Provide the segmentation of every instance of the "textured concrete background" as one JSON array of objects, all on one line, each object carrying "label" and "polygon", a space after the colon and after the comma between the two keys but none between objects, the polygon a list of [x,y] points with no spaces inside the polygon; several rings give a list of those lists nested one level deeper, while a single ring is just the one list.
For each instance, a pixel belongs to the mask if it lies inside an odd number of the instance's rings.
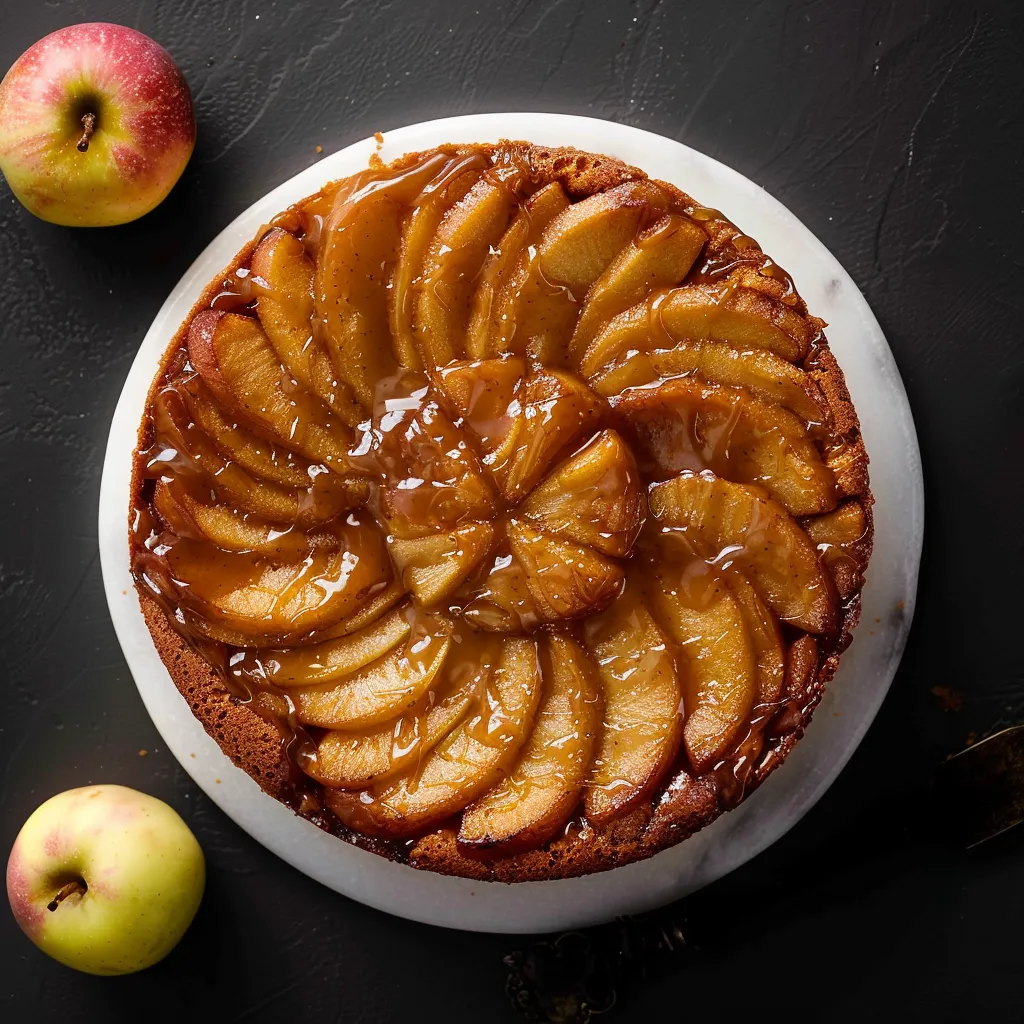
[{"label": "textured concrete background", "polygon": [[1024,20],[1019,2],[644,0],[470,0],[38,2],[3,0],[0,69],[45,32],[86,19],[128,23],[157,38],[181,65],[196,98],[200,142],[180,185],[158,211],[126,228],[75,232],[33,220],[0,184],[0,640],[0,848],[7,850],[25,816],[46,796],[72,786],[109,780],[145,789],[171,802],[193,826],[209,857],[209,890],[195,927],[164,964],[131,979],[96,980],[64,970],[35,951],[0,911],[0,1016],[9,1021],[301,1021],[516,1020],[504,997],[502,955],[523,941],[439,931],[389,918],[336,896],[280,864],[221,815],[162,748],[123,663],[102,598],[95,523],[101,461],[110,415],[135,350],[160,303],[194,256],[239,210],[318,157],[380,129],[463,112],[540,108],[610,118],[678,138],[739,169],[789,206],[845,264],[870,301],[896,354],[917,420],[927,477],[928,521],[917,619],[900,675],[864,745],[824,800],[795,830],[754,862],[678,908],[677,919],[698,934],[704,951],[683,965],[658,967],[623,991],[615,1020],[738,1019],[757,1013],[799,1021],[1022,1019],[1024,983],[1019,930],[1024,911],[1024,829],[967,854],[935,835],[923,810],[932,766],[975,735],[1024,718],[1020,648],[1022,390],[1021,194]]}]

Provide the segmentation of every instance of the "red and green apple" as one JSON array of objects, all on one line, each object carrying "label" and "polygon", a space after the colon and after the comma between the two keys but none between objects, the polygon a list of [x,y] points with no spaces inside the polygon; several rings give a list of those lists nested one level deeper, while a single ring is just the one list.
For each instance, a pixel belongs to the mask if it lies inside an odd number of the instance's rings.
[{"label": "red and green apple", "polygon": [[65,965],[94,975],[129,974],[153,965],[169,953],[185,933],[200,904],[205,884],[205,864],[202,850],[188,826],[172,808],[157,798],[117,785],[98,785],[66,791],[46,801],[30,816],[17,837],[8,862],[6,880],[10,905],[23,932],[43,951]]},{"label": "red and green apple", "polygon": [[147,36],[131,28],[107,23],[83,23],[58,30],[35,43],[12,66],[0,84],[0,169],[16,197],[29,210],[46,221],[69,226],[107,226],[129,222],[150,211],[165,198],[185,168],[194,147],[196,128],[189,88],[168,52]]}]

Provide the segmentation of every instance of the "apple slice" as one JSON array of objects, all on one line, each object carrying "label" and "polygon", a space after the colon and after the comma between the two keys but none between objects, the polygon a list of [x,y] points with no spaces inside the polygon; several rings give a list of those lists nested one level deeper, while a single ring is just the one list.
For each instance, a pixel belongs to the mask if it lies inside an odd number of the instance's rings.
[{"label": "apple slice", "polygon": [[490,520],[496,510],[496,496],[490,480],[464,435],[424,387],[407,401],[398,397],[371,434],[384,437],[383,446],[376,456],[384,465],[383,511],[392,532],[404,538],[421,536],[454,528],[468,521]]},{"label": "apple slice", "polygon": [[547,280],[567,288],[581,301],[587,290],[601,275],[617,255],[633,241],[645,224],[655,222],[668,208],[668,196],[654,182],[646,180],[628,182],[573,204],[549,225],[539,241],[540,267]]},{"label": "apple slice", "polygon": [[676,340],[718,341],[741,350],[761,348],[770,350],[790,362],[798,362],[806,356],[815,332],[808,320],[784,303],[753,289],[741,287],[726,282],[718,288],[703,284],[691,284],[672,290],[657,305],[654,315],[658,322],[656,328],[657,334]]},{"label": "apple slice", "polygon": [[414,297],[423,267],[424,256],[443,218],[449,209],[469,192],[487,166],[486,156],[478,153],[459,158],[454,156],[424,189],[405,219],[398,258],[392,278],[388,299],[389,320],[392,339],[400,362],[408,368],[421,368],[417,337],[413,323]]},{"label": "apple slice", "polygon": [[680,214],[670,213],[634,237],[610,263],[588,292],[570,346],[571,355],[578,360],[600,328],[618,314],[645,299],[653,291],[677,284],[684,279],[707,241],[707,235],[695,222]]},{"label": "apple slice", "polygon": [[584,649],[567,636],[553,634],[548,637],[544,669],[545,687],[534,729],[508,775],[463,812],[457,841],[463,852],[507,854],[539,847],[564,827],[578,803],[600,727],[600,685],[596,670]]},{"label": "apple slice", "polygon": [[[589,381],[599,379],[601,375],[620,365],[630,356],[674,345],[673,339],[662,338],[655,333],[656,324],[652,323],[651,310],[652,300],[650,297],[615,316],[597,330],[583,351],[576,356],[579,372]],[[658,301],[663,299],[665,293],[660,293],[652,299]]]},{"label": "apple slice", "polygon": [[207,540],[226,551],[251,552],[262,555],[276,563],[300,561],[313,550],[322,550],[337,546],[338,537],[329,531],[309,534],[290,526],[283,526],[252,515],[238,512],[226,506],[199,501],[179,484],[162,479],[157,482],[153,498],[153,505],[163,521],[179,536]]},{"label": "apple slice", "polygon": [[496,556],[488,573],[472,598],[462,609],[462,617],[479,630],[492,633],[532,633],[543,621],[543,617],[529,585],[526,570],[520,561],[512,556],[506,548]]},{"label": "apple slice", "polygon": [[351,481],[318,467],[306,490],[287,488],[253,477],[218,449],[211,438],[193,424],[180,395],[172,389],[164,389],[153,403],[154,428],[158,444],[162,449],[152,458],[148,469],[153,472],[191,473],[203,479],[216,495],[229,500],[244,510],[274,521],[306,526],[327,521],[361,501]]},{"label": "apple slice", "polygon": [[657,381],[680,376],[696,375],[708,383],[741,387],[758,399],[788,409],[808,424],[824,422],[825,416],[823,399],[818,386],[808,374],[770,351],[761,349],[741,351],[726,345],[709,342],[681,342],[672,348],[653,351],[629,350],[620,361],[596,373],[589,381],[596,393],[607,396],[616,395],[630,388],[646,387]]},{"label": "apple slice", "polygon": [[418,834],[454,814],[499,782],[532,729],[541,691],[541,677],[536,641],[520,638],[506,638],[500,642],[500,659],[495,671],[482,674],[482,690],[469,714],[422,762],[416,771],[389,784],[357,793],[330,789],[325,795],[328,808],[347,826],[364,834],[398,838]]},{"label": "apple slice", "polygon": [[525,571],[527,585],[542,620],[551,622],[581,617],[599,611],[615,599],[622,587],[624,573],[618,564],[588,548],[541,532],[524,523],[512,520],[507,531],[513,557],[519,561]]},{"label": "apple slice", "polygon": [[[438,386],[455,416],[468,431],[482,455],[481,461],[501,488],[507,478],[511,459],[522,440],[520,433],[526,393],[526,364],[523,358],[512,356],[508,357],[454,363],[437,374]],[[534,383],[529,391],[537,391]],[[550,390],[558,390],[557,383]]]},{"label": "apple slice", "polygon": [[[805,726],[809,715],[820,698],[823,688],[818,676],[819,662],[819,648],[815,638],[804,633],[791,643],[786,658],[786,673],[783,691],[783,707],[771,718],[770,733],[776,737],[786,736]],[[761,775],[769,768],[776,755],[771,748],[759,768]]]},{"label": "apple slice", "polygon": [[525,265],[510,280],[502,298],[497,322],[500,329],[496,345],[497,350],[526,354],[544,365],[566,364],[569,344],[584,297],[615,257],[632,241],[644,223],[656,220],[668,207],[668,196],[651,181],[630,181],[571,205],[552,220],[535,245],[527,248]]},{"label": "apple slice", "polygon": [[586,621],[586,643],[597,663],[605,700],[603,731],[584,797],[585,814],[592,824],[601,825],[627,812],[651,795],[673,763],[682,737],[683,721],[682,687],[666,638],[653,619],[635,585],[628,584],[624,592],[605,612]]},{"label": "apple slice", "polygon": [[785,643],[777,618],[745,577],[737,571],[727,570],[724,577],[729,588],[740,606],[750,639],[753,645],[756,665],[758,684],[756,705],[773,705],[779,699],[783,686],[785,670]]},{"label": "apple slice", "polygon": [[206,543],[179,538],[166,552],[166,560],[183,602],[209,620],[249,637],[274,640],[326,628],[360,607],[375,590],[386,582],[391,572],[382,537],[377,530],[356,520],[357,525],[341,524],[334,527],[340,539],[336,550],[315,552],[299,562],[274,566],[258,555],[222,551]]},{"label": "apple slice", "polygon": [[863,585],[864,547],[869,531],[866,511],[860,501],[854,500],[845,503],[830,513],[805,520],[801,525],[817,548],[826,567],[830,570],[840,596],[846,600]]},{"label": "apple slice", "polygon": [[545,478],[521,506],[521,514],[549,534],[589,546],[606,555],[617,557],[627,557],[645,519],[645,498],[633,454],[615,431],[605,429]]},{"label": "apple slice", "polygon": [[794,710],[801,711],[801,703],[809,695],[814,684],[819,662],[819,651],[817,643],[813,637],[805,635],[797,638],[791,645],[787,655],[785,689],[786,696],[797,705]]},{"label": "apple slice", "polygon": [[411,539],[389,537],[388,546],[398,573],[418,604],[428,606],[442,601],[451,595],[474,571],[492,549],[495,532],[493,524],[474,521],[447,533]]},{"label": "apple slice", "polygon": [[285,445],[316,461],[344,467],[349,445],[348,432],[319,401],[287,379],[265,334],[257,321],[249,317],[206,309],[194,318],[188,334],[188,356],[206,384],[222,402],[277,438]]},{"label": "apple slice", "polygon": [[507,454],[501,455],[502,444],[508,439],[514,423],[516,412],[512,404],[526,373],[525,361],[518,356],[457,362],[450,364],[435,375],[437,389],[443,396],[454,418],[474,436],[479,450],[485,454],[482,460],[485,465],[507,461]]},{"label": "apple slice", "polygon": [[409,636],[413,619],[406,606],[385,615],[363,629],[340,638],[304,647],[260,652],[260,660],[266,677],[276,685],[283,687],[308,686],[334,682],[359,670],[384,656]]},{"label": "apple slice", "polygon": [[778,503],[765,496],[758,488],[730,482],[703,471],[699,476],[688,472],[649,488],[649,508],[666,533],[678,532],[702,556],[724,566],[733,565],[746,574],[772,610],[784,622],[811,633],[824,634],[835,632],[836,609],[831,580],[818,563],[817,553],[810,539]]},{"label": "apple slice", "polygon": [[431,693],[426,694],[415,707],[395,722],[389,722],[368,733],[333,730],[326,733],[319,742],[315,767],[306,770],[326,786],[343,789],[361,789],[385,782],[408,770],[428,755],[465,715],[473,699],[473,689],[460,686],[439,700]]},{"label": "apple slice", "polygon": [[470,316],[469,301],[485,259],[492,248],[498,244],[508,224],[515,203],[510,186],[486,173],[444,217],[424,259],[421,283],[416,295],[415,318],[417,344],[424,364],[428,367],[442,366],[465,355],[465,339]]},{"label": "apple slice", "polygon": [[304,489],[310,486],[310,463],[286,449],[249,430],[225,414],[198,377],[194,376],[176,387],[185,402],[193,420],[214,442],[229,459],[250,473],[287,487]]},{"label": "apple slice", "polygon": [[710,770],[734,748],[749,720],[758,686],[753,648],[740,605],[721,577],[701,561],[662,569],[655,597],[656,611],[675,642],[683,677],[686,718],[683,735],[690,762],[699,775]]},{"label": "apple slice", "polygon": [[476,289],[472,295],[466,345],[466,351],[474,359],[496,356],[509,348],[500,340],[510,335],[514,325],[509,322],[509,308],[525,279],[529,261],[528,249],[536,244],[547,225],[568,207],[569,202],[560,183],[556,181],[544,186],[522,206],[498,244],[485,260]]},{"label": "apple slice", "polygon": [[[260,637],[264,644],[278,644],[287,642],[289,650],[312,646],[349,635],[367,627],[380,618],[407,595],[399,581],[393,580],[373,591],[353,613],[340,619],[335,623],[323,629],[300,635],[290,634],[286,638]],[[197,632],[233,647],[250,648],[254,647],[254,638],[239,632],[219,623],[206,623],[199,619],[188,609],[183,609],[191,625],[195,624]]]},{"label": "apple slice", "polygon": [[256,287],[256,307],[259,320],[280,362],[296,381],[341,417],[350,426],[356,426],[365,416],[347,386],[338,376],[328,354],[312,333],[313,287],[314,266],[299,239],[280,228],[272,228],[260,242],[253,254],[250,265],[250,278]]},{"label": "apple slice", "polygon": [[736,482],[760,484],[793,515],[805,515],[830,510],[837,501],[835,480],[798,417],[778,407],[766,404],[739,390],[704,383],[691,378],[675,378],[650,389],[629,390],[614,401],[615,412],[623,418],[635,443],[641,469],[658,478],[686,470],[708,470]]},{"label": "apple slice", "polygon": [[406,597],[407,591],[400,580],[392,579],[385,586],[374,591],[358,610],[324,630],[310,636],[306,642],[311,643],[348,636],[368,626],[380,618]]},{"label": "apple slice", "polygon": [[393,720],[415,705],[434,684],[448,654],[451,643],[450,636],[426,634],[415,644],[405,644],[366,666],[343,681],[320,686],[289,688],[288,695],[294,703],[297,717],[306,725],[332,729],[365,730]]},{"label": "apple slice", "polygon": [[714,775],[694,778],[686,771],[680,770],[675,775],[654,807],[652,817],[645,831],[645,837],[648,842],[659,848],[681,841],[706,824],[718,807],[718,784]]},{"label": "apple slice", "polygon": [[506,440],[489,464],[506,499],[511,503],[518,502],[536,486],[559,454],[595,431],[609,412],[607,404],[573,374],[557,370],[543,370],[528,375],[517,396],[518,414]]},{"label": "apple slice", "polygon": [[440,152],[413,166],[381,171],[372,169],[358,174],[339,190],[322,230],[322,241],[314,283],[314,319],[320,323],[323,339],[337,371],[366,409],[372,408],[376,382],[395,373],[396,359],[390,336],[388,296],[392,268],[398,258],[402,226],[408,202],[414,200],[450,158]]}]

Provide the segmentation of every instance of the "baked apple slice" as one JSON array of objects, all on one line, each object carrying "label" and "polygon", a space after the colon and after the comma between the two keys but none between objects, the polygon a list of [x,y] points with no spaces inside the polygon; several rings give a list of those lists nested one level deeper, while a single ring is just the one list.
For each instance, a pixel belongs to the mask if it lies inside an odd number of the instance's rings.
[{"label": "baked apple slice", "polygon": [[570,204],[560,183],[551,182],[529,198],[514,218],[494,251],[487,256],[475,291],[472,295],[466,345],[467,354],[474,359],[492,357],[509,350],[509,341],[515,326],[509,315],[518,291],[525,281],[529,264],[529,247],[535,246],[547,225]]},{"label": "baked apple slice", "polygon": [[364,415],[347,386],[338,376],[327,352],[312,334],[313,297],[312,290],[314,267],[299,239],[279,228],[272,228],[260,242],[253,254],[250,266],[250,278],[256,287],[256,307],[259,320],[280,362],[294,380],[332,409],[351,427],[358,424]]},{"label": "baked apple slice", "polygon": [[809,436],[803,423],[794,414],[763,402],[739,390],[705,383],[692,378],[676,378],[649,389],[629,390],[614,400],[614,407],[635,443],[641,468],[660,478],[685,470],[708,470],[736,482],[760,484],[793,515],[806,515],[827,511],[835,506],[837,498],[835,480]]},{"label": "baked apple slice", "polygon": [[408,214],[403,225],[399,256],[395,266],[388,298],[391,336],[399,359],[406,367],[417,369],[422,366],[413,319],[416,289],[422,273],[424,257],[445,214],[469,192],[487,166],[486,158],[481,154],[471,154],[461,158],[453,158],[426,187]]},{"label": "baked apple slice", "polygon": [[787,409],[809,424],[823,422],[825,417],[823,400],[817,385],[808,374],[768,350],[741,351],[726,345],[710,342],[682,342],[672,348],[653,351],[631,350],[619,362],[597,373],[589,382],[598,395],[612,396],[631,388],[646,387],[660,380],[682,376],[696,375],[708,383],[742,388],[758,399]]},{"label": "baked apple slice", "polygon": [[695,778],[684,770],[678,770],[654,807],[652,817],[645,831],[647,841],[658,847],[680,842],[707,823],[715,814],[718,804],[718,784],[714,775]]},{"label": "baked apple slice", "polygon": [[442,366],[466,354],[465,341],[470,314],[470,298],[488,253],[500,240],[508,224],[515,202],[510,185],[485,174],[444,217],[424,259],[421,284],[417,290],[415,310],[416,340],[424,365],[431,368]]},{"label": "baked apple slice", "polygon": [[864,561],[862,552],[869,530],[866,510],[860,501],[854,500],[845,503],[830,513],[805,520],[802,525],[819,552],[824,563],[831,573],[840,596],[845,599],[857,591],[863,584],[862,566]]},{"label": "baked apple slice", "polygon": [[656,331],[675,340],[702,340],[722,342],[741,350],[760,348],[768,349],[790,362],[798,362],[807,355],[815,330],[807,320],[786,304],[758,291],[724,283],[718,287],[701,284],[686,285],[671,291],[657,305],[652,315],[658,320]]},{"label": "baked apple slice", "polygon": [[617,255],[634,240],[643,227],[656,221],[669,207],[668,196],[653,181],[641,180],[628,182],[587,198],[571,206],[552,222],[542,235],[538,246],[541,270],[549,281],[566,288],[580,301]]},{"label": "baked apple slice", "polygon": [[347,431],[318,400],[302,389],[290,384],[266,335],[256,320],[246,316],[205,309],[194,318],[188,334],[189,358],[205,383],[220,401],[278,439],[283,444],[314,460],[345,467],[349,439]]},{"label": "baked apple slice", "polygon": [[799,710],[801,702],[806,700],[814,685],[819,663],[819,651],[817,642],[813,637],[805,635],[798,638],[791,645],[787,655],[786,668],[785,691],[787,697],[796,704],[795,710]]},{"label": "baked apple slice", "polygon": [[416,602],[423,606],[437,604],[451,595],[477,568],[492,549],[495,533],[493,524],[473,521],[446,533],[408,539],[389,537],[388,546],[397,571]]},{"label": "baked apple slice", "polygon": [[343,789],[361,789],[385,782],[407,771],[428,755],[465,715],[472,701],[474,691],[469,687],[459,687],[437,700],[432,692],[425,695],[415,707],[395,722],[389,722],[369,732],[329,731],[318,742],[316,764],[306,770],[326,786]]},{"label": "baked apple slice", "polygon": [[506,499],[511,503],[518,502],[533,489],[561,453],[594,432],[609,412],[606,402],[594,394],[581,380],[571,373],[550,369],[531,373],[526,379],[517,395],[518,413],[506,440],[489,464]]},{"label": "baked apple slice", "polygon": [[354,482],[318,467],[319,472],[307,479],[307,489],[286,488],[252,476],[221,451],[209,436],[192,422],[181,396],[172,389],[165,389],[155,399],[153,407],[154,431],[162,450],[153,457],[148,468],[155,476],[168,466],[176,473],[192,473],[203,480],[220,498],[229,500],[243,510],[276,521],[304,527],[327,521],[364,500]]},{"label": "baked apple slice", "polygon": [[175,479],[170,481],[158,480],[154,491],[153,506],[167,526],[179,536],[207,540],[223,550],[256,553],[278,563],[297,562],[313,551],[329,549],[338,545],[338,536],[329,530],[311,533],[245,513],[240,513],[223,504],[211,504],[199,500]]},{"label": "baked apple slice", "polygon": [[659,784],[675,758],[682,737],[683,719],[682,687],[667,640],[632,582],[607,611],[586,621],[586,643],[597,663],[604,695],[604,727],[583,799],[587,819],[597,826],[623,814],[647,798]]},{"label": "baked apple slice", "polygon": [[834,633],[836,625],[836,606],[831,579],[819,564],[816,549],[808,536],[777,502],[767,497],[760,489],[722,479],[707,471],[696,475],[690,472],[651,486],[648,498],[650,511],[662,526],[663,533],[677,533],[700,555],[726,567],[731,564],[747,576],[781,621],[814,634]]},{"label": "baked apple slice", "polygon": [[[823,681],[819,677],[819,647],[814,637],[804,633],[790,644],[786,659],[786,673],[783,692],[783,706],[772,718],[770,728],[772,736],[779,737],[792,733],[806,724],[808,714],[813,710],[823,691]],[[763,775],[778,757],[779,749],[770,747],[758,768],[759,774]]]},{"label": "baked apple slice", "polygon": [[777,618],[745,577],[739,571],[727,570],[724,577],[728,586],[740,607],[754,651],[758,682],[756,705],[763,706],[778,702],[783,686],[785,671],[785,643]]},{"label": "baked apple slice", "polygon": [[596,380],[603,374],[620,365],[630,356],[674,345],[676,341],[656,335],[651,313],[651,303],[663,300],[664,292],[654,297],[646,299],[618,314],[598,328],[582,352],[577,353],[576,359],[580,374],[589,381]]},{"label": "baked apple slice", "polygon": [[613,260],[634,238],[643,225],[657,220],[669,206],[667,196],[652,181],[631,181],[571,205],[552,220],[535,245],[528,247],[526,264],[510,283],[501,307],[499,350],[527,354],[544,365],[565,364],[568,344],[573,332],[584,296]]},{"label": "baked apple slice", "polygon": [[506,854],[539,847],[564,827],[578,803],[601,724],[600,686],[595,667],[582,647],[567,636],[553,634],[548,637],[544,669],[545,686],[534,729],[507,777],[497,783],[463,813],[457,841],[464,852]]},{"label": "baked apple slice", "polygon": [[553,622],[577,618],[599,611],[613,601],[622,588],[624,573],[618,564],[593,550],[539,531],[524,523],[512,520],[507,531],[513,557],[519,561],[525,571],[527,584],[537,610],[543,621]]},{"label": "baked apple slice", "polygon": [[352,674],[389,653],[409,636],[413,618],[408,612],[408,608],[400,608],[389,613],[362,629],[339,638],[303,647],[260,652],[260,660],[266,677],[276,685],[284,688],[317,685],[334,682]]},{"label": "baked apple slice", "polygon": [[230,460],[245,470],[270,482],[293,488],[309,488],[311,479],[310,463],[294,453],[249,430],[224,413],[205,387],[198,376],[194,376],[175,388],[183,399],[195,424],[204,431]]},{"label": "baked apple slice", "polygon": [[483,673],[483,686],[467,716],[422,762],[415,772],[369,791],[355,792],[331,790],[326,793],[327,806],[344,824],[364,834],[398,838],[422,832],[455,813],[496,784],[511,765],[533,726],[541,691],[541,677],[536,640],[507,637],[500,642],[500,657],[495,671]]},{"label": "baked apple slice", "polygon": [[513,403],[526,374],[525,361],[518,356],[455,362],[439,371],[435,376],[436,385],[453,417],[471,433],[485,465],[504,465],[508,460],[508,452],[503,450],[510,437],[517,413]]},{"label": "baked apple slice", "polygon": [[614,430],[603,430],[545,478],[529,496],[521,507],[521,514],[547,533],[594,548],[598,552],[615,557],[627,557],[644,521],[646,504],[633,454]]},{"label": "baked apple slice", "polygon": [[[709,569],[705,562],[664,569],[659,575],[654,607],[675,643],[682,671],[686,717],[683,735],[689,760],[699,775],[710,770],[731,751],[742,737],[756,699],[758,685],[753,648],[739,603],[720,576]],[[696,573],[689,571],[696,565],[704,571]]]},{"label": "baked apple slice", "polygon": [[529,583],[525,567],[506,549],[496,556],[486,576],[471,599],[462,609],[462,617],[477,629],[488,633],[532,633],[544,620]]},{"label": "baked apple slice", "polygon": [[364,730],[373,728],[397,718],[419,701],[435,683],[447,657],[452,640],[448,635],[427,635],[415,644],[405,644],[366,666],[342,681],[320,686],[289,688],[288,695],[294,704],[297,716],[304,724],[331,729]]},{"label": "baked apple slice", "polygon": [[375,528],[355,520],[357,525],[342,524],[333,526],[340,536],[336,550],[315,552],[297,563],[276,565],[257,555],[221,551],[208,543],[178,539],[164,556],[184,602],[210,621],[255,639],[273,640],[324,629],[357,610],[371,595],[386,584],[391,570],[382,536]]},{"label": "baked apple slice", "polygon": [[417,197],[450,158],[440,152],[417,165],[383,172],[371,170],[354,176],[337,194],[321,233],[321,245],[314,282],[314,318],[337,371],[366,409],[372,408],[375,382],[396,373],[396,360],[390,336],[388,297],[391,273],[400,251],[401,232],[408,200]]},{"label": "baked apple slice", "polygon": [[[369,596],[357,610],[325,629],[301,635],[292,634],[285,637],[262,637],[254,639],[221,623],[207,622],[188,608],[181,608],[188,624],[199,634],[236,648],[252,648],[254,643],[273,644],[287,643],[289,649],[315,645],[331,639],[348,635],[371,624],[406,596],[404,590],[397,581],[393,580]],[[249,667],[246,661],[237,666],[241,675]]]},{"label": "baked apple slice", "polygon": [[400,580],[392,579],[384,587],[374,591],[358,609],[350,615],[345,617],[326,629],[310,636],[306,642],[313,643],[348,636],[374,623],[406,597],[407,591]]},{"label": "baked apple slice", "polygon": [[679,214],[669,213],[631,239],[596,280],[587,295],[570,346],[571,355],[577,362],[599,329],[614,317],[647,297],[651,292],[680,283],[686,276],[707,241],[707,235],[695,222]]},{"label": "baked apple slice", "polygon": [[414,408],[403,410],[403,399],[395,400],[396,411],[387,413],[390,429],[384,433],[383,424],[376,432],[384,435],[384,445],[377,454],[384,467],[384,489],[382,507],[392,532],[402,537],[416,537],[454,528],[468,521],[486,521],[496,512],[496,497],[491,481],[462,433],[433,397],[413,397]]}]

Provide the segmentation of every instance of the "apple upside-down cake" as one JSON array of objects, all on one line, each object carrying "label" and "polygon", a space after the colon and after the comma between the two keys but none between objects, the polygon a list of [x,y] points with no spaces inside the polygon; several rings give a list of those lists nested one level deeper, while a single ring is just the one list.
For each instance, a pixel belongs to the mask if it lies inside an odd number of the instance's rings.
[{"label": "apple upside-down cake", "polygon": [[280,213],[207,289],[165,355],[141,424],[129,530],[134,576],[153,640],[180,692],[225,753],[272,795],[338,837],[418,867],[490,880],[542,879],[582,874],[645,857],[686,838],[756,788],[800,738],[855,624],[872,535],[866,452],[839,366],[788,275],[721,213],[607,156],[507,143],[448,146],[373,165]]}]

